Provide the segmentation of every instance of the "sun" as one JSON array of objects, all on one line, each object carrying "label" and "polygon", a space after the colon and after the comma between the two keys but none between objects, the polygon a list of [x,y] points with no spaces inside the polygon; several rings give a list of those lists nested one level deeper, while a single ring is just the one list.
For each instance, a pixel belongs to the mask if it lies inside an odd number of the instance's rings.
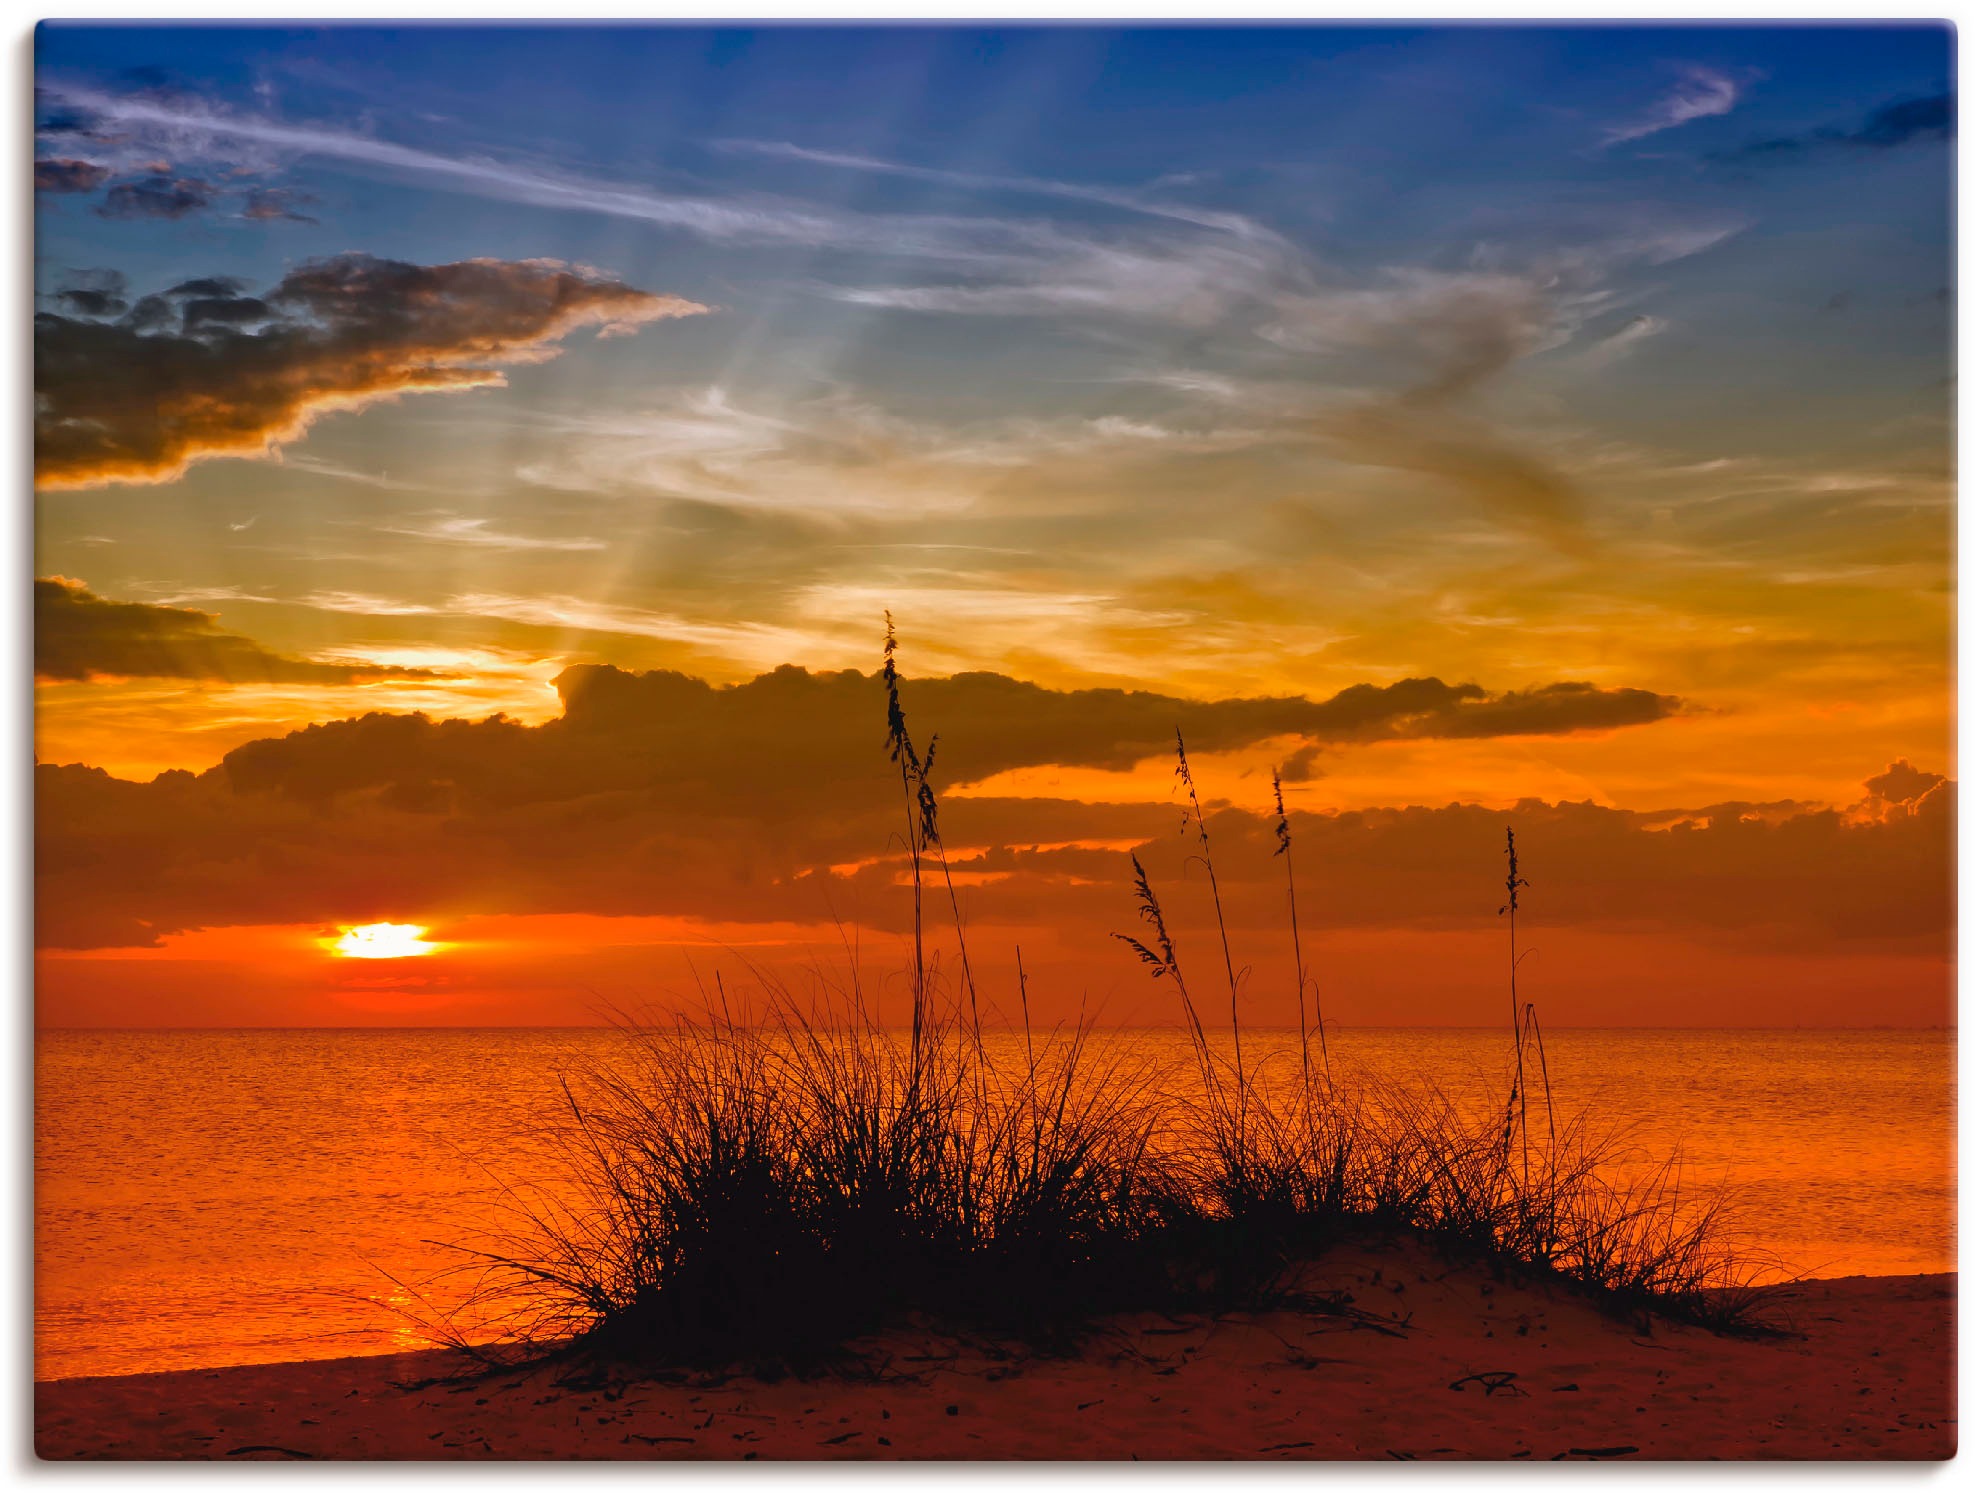
[{"label": "sun", "polygon": [[438,951],[442,945],[426,941],[427,927],[413,924],[376,923],[345,928],[332,946],[333,952],[342,957],[369,959],[391,959],[428,955]]}]

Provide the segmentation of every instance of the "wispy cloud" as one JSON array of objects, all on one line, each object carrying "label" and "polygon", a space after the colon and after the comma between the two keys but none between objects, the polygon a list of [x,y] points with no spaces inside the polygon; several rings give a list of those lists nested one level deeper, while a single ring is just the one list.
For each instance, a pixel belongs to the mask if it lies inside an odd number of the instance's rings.
[{"label": "wispy cloud", "polygon": [[1022,274],[986,275],[968,282],[827,287],[826,293],[854,304],[918,312],[1006,317],[1078,314],[1121,315],[1191,327],[1207,326],[1248,305],[1261,305],[1274,295],[1289,292],[1305,278],[1295,255],[1271,245],[1228,238],[1183,242],[1142,239],[1083,240],[1061,235],[1056,253],[1042,253],[1021,264]]},{"label": "wispy cloud", "polygon": [[988,191],[1019,192],[1102,205],[1168,225],[1168,232],[1027,220],[992,211],[977,215],[860,213],[761,195],[705,196],[551,170],[525,163],[435,152],[323,124],[298,124],[179,96],[121,95],[78,85],[48,83],[43,95],[118,131],[126,153],[137,145],[170,156],[271,170],[280,158],[315,158],[392,175],[407,175],[486,197],[548,209],[597,213],[735,245],[794,245],[863,256],[866,264],[905,272],[898,283],[818,286],[827,294],[874,307],[967,314],[1124,314],[1199,325],[1231,305],[1296,278],[1297,251],[1269,229],[1242,215],[1195,208],[1106,187],[942,171],[791,146],[743,142],[732,146],[809,164],[920,177]]},{"label": "wispy cloud", "polygon": [[761,622],[731,622],[568,595],[520,595],[488,591],[459,593],[431,603],[365,594],[329,591],[311,593],[298,599],[302,605],[340,613],[379,616],[421,616],[505,621],[564,633],[566,653],[588,633],[644,638],[685,645],[758,668],[815,655],[817,639],[812,632]]},{"label": "wispy cloud", "polygon": [[1605,133],[1604,144],[1611,145],[1644,138],[1682,125],[1697,119],[1726,115],[1736,106],[1743,93],[1742,83],[1725,73],[1701,66],[1684,67],[1675,87],[1634,120],[1610,127]]},{"label": "wispy cloud", "polygon": [[491,528],[487,519],[446,514],[436,514],[399,523],[377,526],[376,532],[438,543],[508,551],[592,552],[607,548],[605,540],[577,536],[556,538],[509,533]]},{"label": "wispy cloud", "polygon": [[191,157],[225,156],[227,142],[449,181],[458,188],[529,205],[586,210],[683,229],[709,238],[830,243],[844,237],[844,225],[830,216],[782,205],[758,207],[552,173],[490,158],[450,156],[324,125],[296,124],[187,99],[115,94],[76,85],[44,83],[42,92],[91,116],[152,137],[148,143]]},{"label": "wispy cloud", "polygon": [[1033,488],[1057,483],[1111,489],[1139,462],[1241,449],[1270,434],[1262,422],[1219,411],[1215,419],[1166,419],[1120,413],[1006,419],[956,426],[913,420],[842,392],[774,407],[740,404],[727,390],[714,387],[642,410],[540,417],[541,426],[554,442],[549,452],[519,469],[521,479],[551,489],[606,494],[654,494],[727,508],[800,514],[819,519],[920,521],[982,505],[1017,482]]},{"label": "wispy cloud", "polygon": [[[1517,363],[1568,344],[1593,318],[1618,307],[1617,273],[1634,266],[1663,264],[1701,252],[1741,230],[1738,223],[1678,223],[1544,255],[1522,265],[1493,266],[1486,255],[1465,271],[1393,268],[1364,285],[1288,298],[1266,335],[1292,349],[1349,357],[1389,372],[1393,387],[1315,409],[1307,417],[1314,435],[1346,461],[1427,475],[1469,496],[1487,512],[1517,527],[1535,530],[1565,550],[1581,549],[1587,500],[1577,481],[1548,453],[1486,418],[1481,397]],[[1635,339],[1662,328],[1646,316],[1633,326]]]},{"label": "wispy cloud", "polygon": [[715,142],[716,148],[764,157],[953,186],[973,191],[1055,197],[1119,209],[1125,212],[1188,223],[1245,238],[1281,241],[1278,235],[1247,216],[1150,198],[1140,192],[1043,178],[982,173],[927,167],[848,153],[815,149],[784,142],[729,139]]},{"label": "wispy cloud", "polygon": [[1637,345],[1668,330],[1669,322],[1665,319],[1645,314],[1639,314],[1631,317],[1620,326],[1596,339],[1589,347],[1582,360],[1585,367],[1605,367],[1623,358]]}]

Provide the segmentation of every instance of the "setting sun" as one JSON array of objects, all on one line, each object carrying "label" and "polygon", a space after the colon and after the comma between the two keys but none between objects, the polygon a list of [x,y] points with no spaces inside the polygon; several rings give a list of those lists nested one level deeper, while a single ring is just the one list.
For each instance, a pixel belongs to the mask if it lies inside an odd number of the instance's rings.
[{"label": "setting sun", "polygon": [[426,926],[409,924],[377,923],[351,927],[343,931],[333,945],[335,953],[343,957],[370,959],[391,959],[427,955],[438,951],[440,945],[425,940]]}]

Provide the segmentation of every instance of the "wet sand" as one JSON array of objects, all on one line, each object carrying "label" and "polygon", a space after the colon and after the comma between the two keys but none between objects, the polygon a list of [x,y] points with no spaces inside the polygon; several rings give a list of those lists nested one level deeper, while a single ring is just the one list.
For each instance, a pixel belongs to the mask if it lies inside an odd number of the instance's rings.
[{"label": "wet sand", "polygon": [[566,1365],[466,1374],[459,1356],[440,1352],[37,1383],[35,1448],[43,1459],[960,1459],[1938,1459],[1956,1450],[1954,1275],[1851,1277],[1770,1288],[1764,1313],[1789,1331],[1780,1337],[1735,1338],[1659,1321],[1619,1320],[1564,1288],[1502,1279],[1406,1245],[1343,1250],[1308,1268],[1302,1286],[1352,1296],[1349,1314],[1292,1311],[1172,1319],[1151,1314],[1111,1320],[1077,1357],[1040,1357],[908,1331],[860,1343],[856,1370],[809,1379],[642,1376]]}]

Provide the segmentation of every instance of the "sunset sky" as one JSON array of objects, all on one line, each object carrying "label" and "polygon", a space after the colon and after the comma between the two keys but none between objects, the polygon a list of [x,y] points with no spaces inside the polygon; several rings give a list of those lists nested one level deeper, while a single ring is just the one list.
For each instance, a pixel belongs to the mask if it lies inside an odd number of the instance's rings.
[{"label": "sunset sky", "polygon": [[911,728],[937,734],[945,836],[978,967],[1011,992],[1018,944],[1045,1014],[1164,1021],[1174,1014],[1110,933],[1134,926],[1127,851],[1139,851],[1201,960],[1207,896],[1179,835],[1172,733],[1190,741],[1259,1021],[1287,1025],[1283,861],[1272,856],[1271,769],[1284,769],[1301,911],[1333,1019],[1485,1025],[1502,1013],[1504,829],[1520,832],[1531,993],[1556,1024],[1939,1024],[1951,1018],[1951,33],[1943,27],[1048,31],[65,27],[37,33],[37,1010],[42,1025],[583,1023],[605,1002],[676,999],[714,971],[856,961],[898,974],[905,907],[878,669],[883,609],[894,613]]}]

